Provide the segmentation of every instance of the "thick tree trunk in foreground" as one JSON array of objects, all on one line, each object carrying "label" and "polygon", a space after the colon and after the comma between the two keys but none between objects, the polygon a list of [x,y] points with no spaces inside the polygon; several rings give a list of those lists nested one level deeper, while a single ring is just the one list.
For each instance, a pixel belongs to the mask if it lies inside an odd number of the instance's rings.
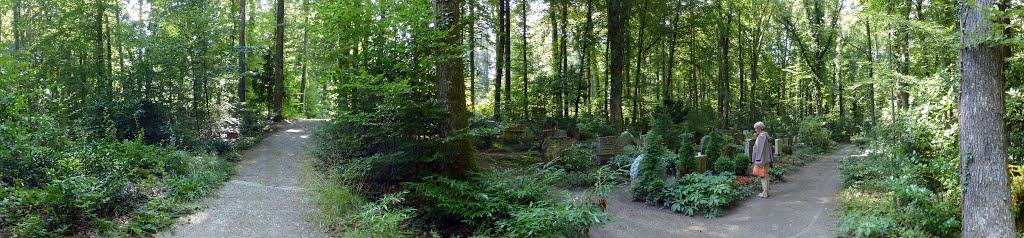
[{"label": "thick tree trunk in foreground", "polygon": [[977,5],[964,4],[960,15],[962,47],[960,53],[960,62],[962,66],[962,73],[960,100],[960,137],[961,181],[963,185],[962,216],[962,237],[1015,237],[1016,229],[1010,209],[1010,196],[1007,167],[1007,135],[1005,130],[1003,117],[1005,109],[1004,87],[1005,79],[1003,74],[1004,58],[1002,47],[993,46],[986,42],[980,42],[977,38],[990,32],[993,24],[985,16],[981,8],[994,7],[993,0],[975,0]]},{"label": "thick tree trunk in foreground", "polygon": [[[437,68],[436,84],[438,89],[437,96],[448,115],[441,124],[442,136],[454,136],[468,126],[468,113],[465,100],[464,67],[461,56],[463,55],[459,46],[462,42],[461,5],[459,0],[434,0],[435,20],[439,30],[448,32],[441,40],[442,45],[438,51],[439,57]],[[472,145],[467,138],[453,140],[447,149],[449,161],[444,165],[445,169],[442,174],[455,178],[466,178],[477,168]]]},{"label": "thick tree trunk in foreground", "polygon": [[624,49],[623,45],[624,39],[624,24],[626,19],[628,19],[624,10],[627,5],[626,0],[607,0],[608,16],[608,22],[607,31],[609,42],[610,68],[609,66],[610,82],[610,119],[612,123],[618,131],[623,131],[622,99],[622,87],[624,59]]},{"label": "thick tree trunk in foreground", "polygon": [[283,82],[284,78],[284,71],[283,66],[284,56],[284,20],[285,8],[284,0],[276,0],[276,25],[275,36],[274,79],[273,110],[274,117],[273,121],[283,121],[283,108],[284,86]]}]

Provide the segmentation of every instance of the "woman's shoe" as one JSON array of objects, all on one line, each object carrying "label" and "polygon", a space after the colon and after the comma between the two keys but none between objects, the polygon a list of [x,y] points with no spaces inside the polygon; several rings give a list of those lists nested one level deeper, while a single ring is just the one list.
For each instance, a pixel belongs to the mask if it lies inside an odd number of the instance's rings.
[{"label": "woman's shoe", "polygon": [[766,198],[769,196],[765,193],[761,193],[757,195],[758,197],[762,198]]}]

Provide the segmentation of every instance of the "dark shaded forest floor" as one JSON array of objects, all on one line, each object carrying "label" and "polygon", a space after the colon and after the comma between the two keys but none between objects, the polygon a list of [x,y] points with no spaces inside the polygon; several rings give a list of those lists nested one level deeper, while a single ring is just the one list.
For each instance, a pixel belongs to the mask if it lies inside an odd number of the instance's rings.
[{"label": "dark shaded forest floor", "polygon": [[312,219],[316,208],[310,204],[307,192],[303,187],[303,173],[309,172],[302,169],[302,163],[310,157],[304,154],[306,144],[315,127],[323,121],[315,120],[299,120],[291,123],[281,124],[279,129],[265,138],[261,143],[249,150],[244,152],[237,168],[237,174],[225,184],[218,193],[207,202],[209,208],[186,217],[174,228],[158,237],[328,237]]},{"label": "dark shaded forest floor", "polygon": [[[834,237],[837,223],[833,211],[835,197],[840,181],[836,165],[837,161],[857,153],[857,147],[850,145],[842,145],[834,152],[806,165],[786,177],[784,182],[771,184],[771,198],[750,197],[739,202],[715,219],[706,219],[700,216],[690,217],[658,207],[646,205],[642,202],[634,202],[629,198],[628,186],[617,188],[610,194],[607,211],[612,217],[613,221],[590,231],[591,236],[599,238],[606,237]],[[760,192],[759,184],[754,192]]]}]

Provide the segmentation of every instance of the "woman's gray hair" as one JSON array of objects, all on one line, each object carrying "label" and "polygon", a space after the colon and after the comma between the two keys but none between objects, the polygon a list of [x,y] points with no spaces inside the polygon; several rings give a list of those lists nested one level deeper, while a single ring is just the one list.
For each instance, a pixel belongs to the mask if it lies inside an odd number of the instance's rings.
[{"label": "woman's gray hair", "polygon": [[764,123],[760,121],[759,121],[754,124],[754,128],[757,129],[765,130],[766,128]]}]

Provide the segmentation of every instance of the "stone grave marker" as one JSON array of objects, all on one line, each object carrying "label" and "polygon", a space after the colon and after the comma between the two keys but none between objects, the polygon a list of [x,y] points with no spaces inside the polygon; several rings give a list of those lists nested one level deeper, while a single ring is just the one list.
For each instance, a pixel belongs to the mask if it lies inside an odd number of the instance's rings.
[{"label": "stone grave marker", "polygon": [[753,139],[746,139],[744,142],[744,153],[748,155],[752,154],[750,153],[753,142],[754,142]]},{"label": "stone grave marker", "polygon": [[775,139],[774,149],[775,155],[781,155],[781,147],[782,139]]},{"label": "stone grave marker", "polygon": [[699,155],[695,156],[697,163],[698,169],[697,167],[697,172],[699,173],[703,173],[707,171],[708,166],[708,162],[707,155]]},{"label": "stone grave marker", "polygon": [[567,131],[565,130],[559,129],[555,129],[552,135],[550,136],[553,138],[563,138],[568,137]]},{"label": "stone grave marker", "polygon": [[698,146],[697,151],[698,155],[705,154],[704,151],[704,145],[705,145],[707,140],[709,137],[710,136],[706,135],[702,137]]},{"label": "stone grave marker", "polygon": [[614,136],[607,136],[605,137],[599,137],[598,140],[596,155],[601,156],[613,156],[622,152],[622,146],[618,142],[618,137]]},{"label": "stone grave marker", "polygon": [[639,144],[637,139],[633,135],[628,132],[623,132],[617,137],[617,141],[619,145],[619,146],[624,147],[628,145],[633,145],[639,147],[640,147],[640,144]]},{"label": "stone grave marker", "polygon": [[516,138],[520,138],[526,135],[527,131],[527,127],[525,125],[519,124],[514,126],[510,127],[504,129],[502,133],[501,138],[506,139]]}]

